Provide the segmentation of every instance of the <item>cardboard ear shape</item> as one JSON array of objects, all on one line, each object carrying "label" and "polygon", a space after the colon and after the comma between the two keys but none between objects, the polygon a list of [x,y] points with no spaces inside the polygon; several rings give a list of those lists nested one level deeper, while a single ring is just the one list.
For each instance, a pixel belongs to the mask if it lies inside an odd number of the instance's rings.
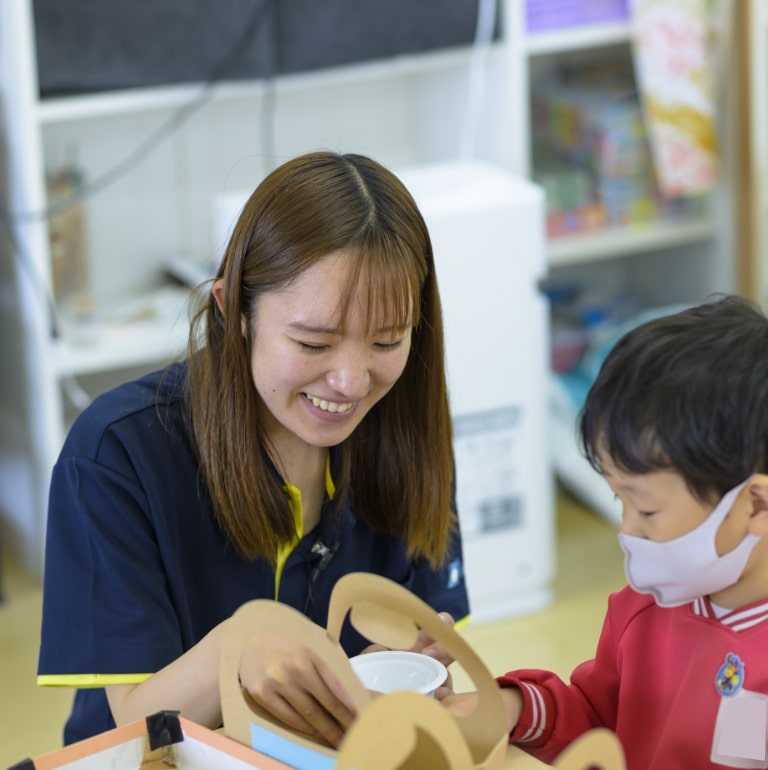
[{"label": "cardboard ear shape", "polygon": [[[334,770],[421,770],[438,767],[444,770],[472,770],[476,767],[456,723],[438,702],[410,692],[401,691],[373,701],[354,723],[343,741]],[[560,754],[554,766],[555,770],[627,770],[623,750],[614,733],[604,728],[596,728],[582,735]],[[515,760],[510,760],[503,766],[512,768]]]},{"label": "cardboard ear shape", "polygon": [[463,736],[455,721],[437,701],[414,692],[400,691],[376,699],[363,711],[347,733],[341,746],[334,770],[398,770],[436,768],[447,770],[471,770],[475,765]]},{"label": "cardboard ear shape", "polygon": [[612,731],[602,728],[596,728],[583,734],[563,751],[558,758],[554,766],[558,770],[590,770],[595,767],[601,770],[626,770],[625,756],[619,740]]},{"label": "cardboard ear shape", "polygon": [[[338,642],[346,615],[359,632],[372,642],[402,649],[412,645],[420,627],[443,645],[471,679],[479,696],[476,712],[460,719],[445,714],[447,721],[436,715],[442,706],[427,696],[415,694],[421,707],[403,712],[403,718],[418,720],[424,712],[426,724],[412,729],[413,750],[420,759],[420,769],[431,765],[422,758],[429,747],[438,752],[444,740],[453,741],[450,730],[460,736],[471,759],[471,770],[499,770],[503,767],[507,741],[506,725],[501,694],[494,679],[479,657],[456,631],[445,623],[430,606],[401,586],[385,578],[367,573],[352,573],[341,578],[335,586],[330,601],[327,632],[290,607],[268,600],[256,600],[245,604],[234,614],[224,642],[221,659],[220,684],[224,732],[230,737],[301,770],[322,770],[333,767],[339,753],[287,728],[258,706],[239,685],[238,675],[240,656],[249,637],[258,629],[268,627],[309,644],[340,679],[358,710],[358,716],[345,737],[358,746],[381,730],[381,721],[366,716],[374,700],[358,679]],[[390,735],[390,741],[382,741],[382,751],[402,752]],[[398,694],[376,696],[376,705]],[[401,768],[418,767],[409,758]],[[430,739],[430,729],[436,727],[439,734]],[[382,754],[381,761],[386,763],[388,755]]]}]

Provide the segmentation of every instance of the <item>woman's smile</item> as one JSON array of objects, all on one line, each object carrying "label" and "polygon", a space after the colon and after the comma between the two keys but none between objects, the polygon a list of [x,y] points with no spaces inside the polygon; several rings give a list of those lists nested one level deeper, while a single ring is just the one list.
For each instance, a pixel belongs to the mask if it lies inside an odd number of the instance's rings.
[{"label": "woman's smile", "polygon": [[303,395],[315,407],[325,413],[336,414],[342,415],[350,411],[354,407],[354,403],[348,402],[342,402],[321,398],[305,392]]}]

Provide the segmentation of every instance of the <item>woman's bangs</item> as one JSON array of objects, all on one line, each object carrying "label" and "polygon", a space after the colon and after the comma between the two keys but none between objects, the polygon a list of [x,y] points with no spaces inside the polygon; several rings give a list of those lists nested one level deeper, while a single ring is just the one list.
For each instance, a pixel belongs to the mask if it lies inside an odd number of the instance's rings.
[{"label": "woman's bangs", "polygon": [[[354,287],[364,288],[367,305],[367,327],[371,330],[389,329],[403,330],[411,326],[417,326],[420,319],[420,305],[421,281],[417,261],[409,252],[393,252],[385,248],[370,248],[360,249],[355,269],[350,274],[350,290],[346,295],[349,299],[355,294]],[[343,310],[345,316],[349,308],[348,305]]]}]

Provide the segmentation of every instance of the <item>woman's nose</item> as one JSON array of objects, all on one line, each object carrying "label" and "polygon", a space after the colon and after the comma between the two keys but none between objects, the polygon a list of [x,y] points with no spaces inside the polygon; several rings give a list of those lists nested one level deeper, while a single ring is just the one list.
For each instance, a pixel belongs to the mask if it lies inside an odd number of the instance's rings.
[{"label": "woman's nose", "polygon": [[368,353],[361,351],[347,351],[339,354],[335,359],[333,367],[327,374],[327,381],[338,393],[352,400],[358,399],[367,393],[370,382],[370,371]]}]

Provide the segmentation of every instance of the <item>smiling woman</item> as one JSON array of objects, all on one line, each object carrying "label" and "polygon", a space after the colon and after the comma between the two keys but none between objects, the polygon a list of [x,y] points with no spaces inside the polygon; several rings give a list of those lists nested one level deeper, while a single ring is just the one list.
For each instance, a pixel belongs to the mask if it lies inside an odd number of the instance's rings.
[{"label": "smiling woman", "polygon": [[[350,572],[373,571],[409,588],[452,622],[465,619],[469,611],[462,567],[462,550],[453,497],[453,444],[446,383],[442,318],[430,238],[414,199],[395,175],[368,157],[317,152],[286,162],[259,185],[245,205],[216,276],[197,290],[187,360],[106,393],[77,418],[52,476],[39,682],[80,688],[64,736],[68,743],[165,708],[213,728],[221,723],[217,666],[221,639],[236,608],[255,598],[284,601],[325,627],[330,593],[337,579]],[[355,713],[348,695],[306,644],[285,639],[278,630],[256,629],[240,660],[240,680],[253,699],[288,725],[336,746]],[[368,643],[349,626],[340,635],[345,653],[356,656]],[[423,634],[413,648],[449,662],[440,646]]]}]

